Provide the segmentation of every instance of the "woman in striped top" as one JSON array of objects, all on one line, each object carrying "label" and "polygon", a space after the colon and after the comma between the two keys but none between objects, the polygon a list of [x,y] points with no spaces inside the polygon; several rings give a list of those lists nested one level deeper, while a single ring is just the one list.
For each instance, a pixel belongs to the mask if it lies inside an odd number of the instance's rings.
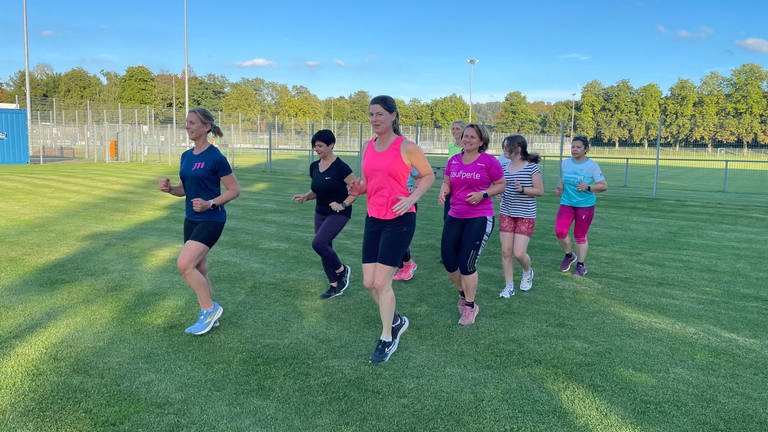
[{"label": "woman in striped top", "polygon": [[526,139],[520,135],[512,135],[505,138],[502,143],[504,156],[509,159],[509,163],[503,167],[506,184],[500,203],[500,237],[502,249],[502,262],[506,284],[504,289],[500,292],[500,297],[509,298],[514,294],[514,270],[513,257],[517,260],[523,269],[523,273],[520,283],[520,291],[527,291],[531,289],[534,274],[531,264],[531,259],[527,252],[527,248],[536,223],[537,209],[536,197],[543,194],[543,184],[542,175],[537,164],[541,157],[535,153],[528,153]]}]

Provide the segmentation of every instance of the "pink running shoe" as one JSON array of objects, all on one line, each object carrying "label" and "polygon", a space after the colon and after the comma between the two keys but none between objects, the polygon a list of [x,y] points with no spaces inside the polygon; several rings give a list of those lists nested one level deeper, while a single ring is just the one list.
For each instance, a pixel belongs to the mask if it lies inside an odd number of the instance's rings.
[{"label": "pink running shoe", "polygon": [[405,262],[402,269],[403,273],[403,279],[401,280],[410,280],[412,279],[417,268],[417,263],[416,265],[415,261],[411,260],[412,261]]},{"label": "pink running shoe", "polygon": [[406,264],[404,264],[404,266],[396,271],[395,275],[393,276],[393,280],[398,281],[404,280],[407,270]]},{"label": "pink running shoe", "polygon": [[479,311],[479,307],[476,303],[475,306],[471,308],[465,306],[462,311],[461,317],[458,322],[459,325],[467,325],[474,324],[477,315]]},{"label": "pink running shoe", "polygon": [[466,305],[466,300],[465,298],[460,296],[458,301],[457,304],[458,310],[461,315],[462,312]]}]

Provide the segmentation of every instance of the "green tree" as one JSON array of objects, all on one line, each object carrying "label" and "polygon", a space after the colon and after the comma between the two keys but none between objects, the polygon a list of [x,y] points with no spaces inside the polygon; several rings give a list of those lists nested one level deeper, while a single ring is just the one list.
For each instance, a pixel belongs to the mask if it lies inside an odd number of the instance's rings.
[{"label": "green tree", "polygon": [[358,123],[369,123],[369,105],[372,98],[368,92],[360,90],[350,95],[348,99],[349,105],[349,116],[348,121]]},{"label": "green tree", "polygon": [[559,135],[561,132],[561,123],[565,122],[566,133],[567,136],[570,132],[571,110],[572,110],[571,101],[558,101],[552,105],[551,111],[542,113],[542,133],[553,135]]},{"label": "green tree", "polygon": [[230,84],[227,78],[222,75],[212,74],[208,74],[202,77],[193,76],[190,72],[189,85],[189,97],[190,109],[198,106],[207,108],[213,113],[222,111],[223,107],[223,101]]},{"label": "green tree", "polygon": [[407,108],[410,113],[411,121],[406,121],[406,119],[401,119],[402,124],[414,124],[418,123],[425,127],[432,127],[434,124],[432,109],[431,105],[423,102],[417,98],[412,98],[408,103]]},{"label": "green tree", "polygon": [[467,102],[465,102],[463,98],[455,94],[450,94],[452,95],[436,99],[435,99],[430,102],[433,118],[435,125],[444,128],[450,128],[450,124],[454,121],[462,118],[468,112],[469,106]]},{"label": "green tree", "polygon": [[619,148],[619,142],[628,140],[631,125],[636,122],[636,113],[632,98],[634,90],[629,81],[625,79],[618,82],[614,85],[605,88],[602,93],[604,102],[602,108],[599,112],[597,117],[602,139],[606,142],[614,142],[616,148]]},{"label": "green tree", "polygon": [[118,91],[118,101],[129,107],[133,107],[150,105],[154,106],[155,94],[155,87],[154,76],[150,70],[144,66],[131,66],[126,69],[125,74],[120,77]]},{"label": "green tree", "polygon": [[259,110],[259,104],[255,94],[252,89],[245,85],[239,83],[231,85],[229,91],[225,97],[223,103],[223,117],[225,122],[234,123],[242,121],[244,125],[252,126],[256,126],[258,120]]},{"label": "green tree", "polygon": [[86,107],[87,101],[95,102],[102,84],[98,77],[90,74],[80,67],[77,67],[65,73],[60,76],[57,94],[57,98],[61,107],[63,108],[82,109]]},{"label": "green tree", "polygon": [[725,78],[720,74],[716,72],[711,72],[702,78],[697,90],[697,98],[694,107],[694,128],[692,134],[694,140],[707,143],[708,152],[711,152],[715,141],[726,135],[721,133],[728,110],[725,91]]},{"label": "green tree", "polygon": [[524,95],[520,91],[511,92],[506,95],[496,122],[496,127],[503,132],[525,134],[523,133],[539,133],[539,124],[537,116],[530,107]]},{"label": "green tree", "polygon": [[732,72],[728,80],[728,97],[731,102],[731,108],[732,114],[736,121],[737,138],[743,143],[745,154],[748,149],[748,145],[754,143],[764,132],[766,126],[760,122],[768,106],[765,91],[767,75],[763,68],[754,64],[744,64]]},{"label": "green tree", "polygon": [[596,80],[588,82],[582,89],[580,102],[577,105],[577,116],[575,129],[577,134],[582,134],[586,135],[590,138],[598,138],[598,126],[597,119],[598,113],[602,110],[604,102],[603,95],[604,88],[601,82]]},{"label": "green tree", "polygon": [[693,132],[693,121],[694,107],[696,100],[696,91],[695,86],[690,80],[684,79],[679,79],[669,90],[669,94],[665,97],[663,105],[664,120],[663,129],[663,134],[670,140],[675,143],[676,149],[679,149],[681,143],[689,142]]},{"label": "green tree", "polygon": [[97,101],[103,104],[109,103],[113,104],[118,100],[118,96],[120,83],[120,75],[116,72],[101,70],[100,74],[102,77],[103,84],[98,92]]},{"label": "green tree", "polygon": [[633,97],[633,103],[636,108],[636,115],[631,126],[631,136],[634,142],[642,142],[644,146],[647,150],[649,141],[656,137],[658,129],[658,122],[661,115],[661,110],[662,92],[660,88],[657,84],[652,83],[644,85],[635,91]]}]

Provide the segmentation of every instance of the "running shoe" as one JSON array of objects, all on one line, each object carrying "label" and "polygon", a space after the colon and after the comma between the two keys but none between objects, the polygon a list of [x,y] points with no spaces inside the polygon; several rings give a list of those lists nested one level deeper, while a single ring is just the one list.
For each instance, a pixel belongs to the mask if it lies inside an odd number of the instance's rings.
[{"label": "running shoe", "polygon": [[213,327],[214,327],[217,321],[223,313],[223,308],[214,301],[212,308],[208,310],[201,309],[196,323],[184,330],[186,333],[194,335],[201,335],[207,333]]},{"label": "running shoe", "polygon": [[586,266],[582,263],[577,263],[576,267],[573,274],[576,276],[582,277],[586,275],[587,274],[587,270]]},{"label": "running shoe", "polygon": [[466,305],[466,301],[465,297],[461,297],[460,295],[458,302],[457,303],[458,310],[460,314],[461,314],[463,310]]},{"label": "running shoe", "polygon": [[396,351],[398,343],[396,339],[388,342],[380,339],[377,343],[376,347],[371,357],[370,361],[375,364],[384,362],[388,361],[392,354]]},{"label": "running shoe", "polygon": [[578,260],[577,259],[574,253],[569,253],[564,256],[559,268],[561,272],[568,272],[570,269],[573,263],[574,263]]},{"label": "running shoe", "polygon": [[[506,285],[504,289],[500,292],[499,296],[503,298],[509,298],[515,294],[514,282],[511,282]],[[521,284],[521,290],[522,288],[522,282]]]},{"label": "running shoe", "polygon": [[343,289],[341,289],[337,286],[329,285],[327,290],[321,294],[320,295],[320,299],[326,300],[331,298],[337,296],[341,295],[343,293]]},{"label": "running shoe", "polygon": [[465,326],[467,325],[474,324],[477,315],[479,311],[479,307],[476,303],[472,308],[465,306],[462,312],[461,318],[459,319],[458,323]]},{"label": "running shoe", "polygon": [[343,293],[349,286],[351,273],[351,269],[348,265],[344,265],[344,269],[338,280],[337,286],[341,287],[339,290],[339,294]]},{"label": "running shoe", "polygon": [[529,291],[532,287],[532,281],[534,276],[534,272],[532,268],[530,268],[526,273],[524,270],[520,283],[520,290],[523,291]]},{"label": "running shoe", "polygon": [[399,343],[399,339],[402,334],[407,329],[409,325],[409,321],[407,317],[401,315],[399,321],[395,324],[392,325],[392,339]]},{"label": "running shoe", "polygon": [[393,281],[398,281],[405,280],[405,276],[407,271],[406,269],[406,265],[404,262],[403,267],[402,267],[398,269],[393,277]]},{"label": "running shoe", "polygon": [[406,280],[404,281],[411,280],[414,276],[415,272],[417,268],[417,263],[416,265],[415,261],[411,260],[412,261],[406,262],[403,264],[403,268],[401,270],[403,273],[403,278],[400,280]]}]

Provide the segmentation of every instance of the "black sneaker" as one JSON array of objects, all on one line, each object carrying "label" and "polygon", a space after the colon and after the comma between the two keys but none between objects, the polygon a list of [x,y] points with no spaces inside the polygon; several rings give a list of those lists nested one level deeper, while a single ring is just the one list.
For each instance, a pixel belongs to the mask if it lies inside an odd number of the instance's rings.
[{"label": "black sneaker", "polygon": [[336,286],[329,285],[328,289],[320,295],[320,298],[325,300],[342,294],[344,290],[341,290]]},{"label": "black sneaker", "polygon": [[340,287],[339,294],[343,293],[347,288],[349,286],[351,273],[351,269],[348,265],[344,265],[344,269],[342,273],[339,278],[337,285]]},{"label": "black sneaker", "polygon": [[399,343],[399,339],[402,334],[409,326],[409,322],[408,318],[404,316],[400,316],[400,321],[392,326],[392,336],[393,340]]},{"label": "black sneaker", "polygon": [[399,342],[395,339],[389,342],[380,339],[377,343],[376,347],[371,357],[371,363],[375,363],[374,364],[388,361],[391,356],[396,350]]}]

